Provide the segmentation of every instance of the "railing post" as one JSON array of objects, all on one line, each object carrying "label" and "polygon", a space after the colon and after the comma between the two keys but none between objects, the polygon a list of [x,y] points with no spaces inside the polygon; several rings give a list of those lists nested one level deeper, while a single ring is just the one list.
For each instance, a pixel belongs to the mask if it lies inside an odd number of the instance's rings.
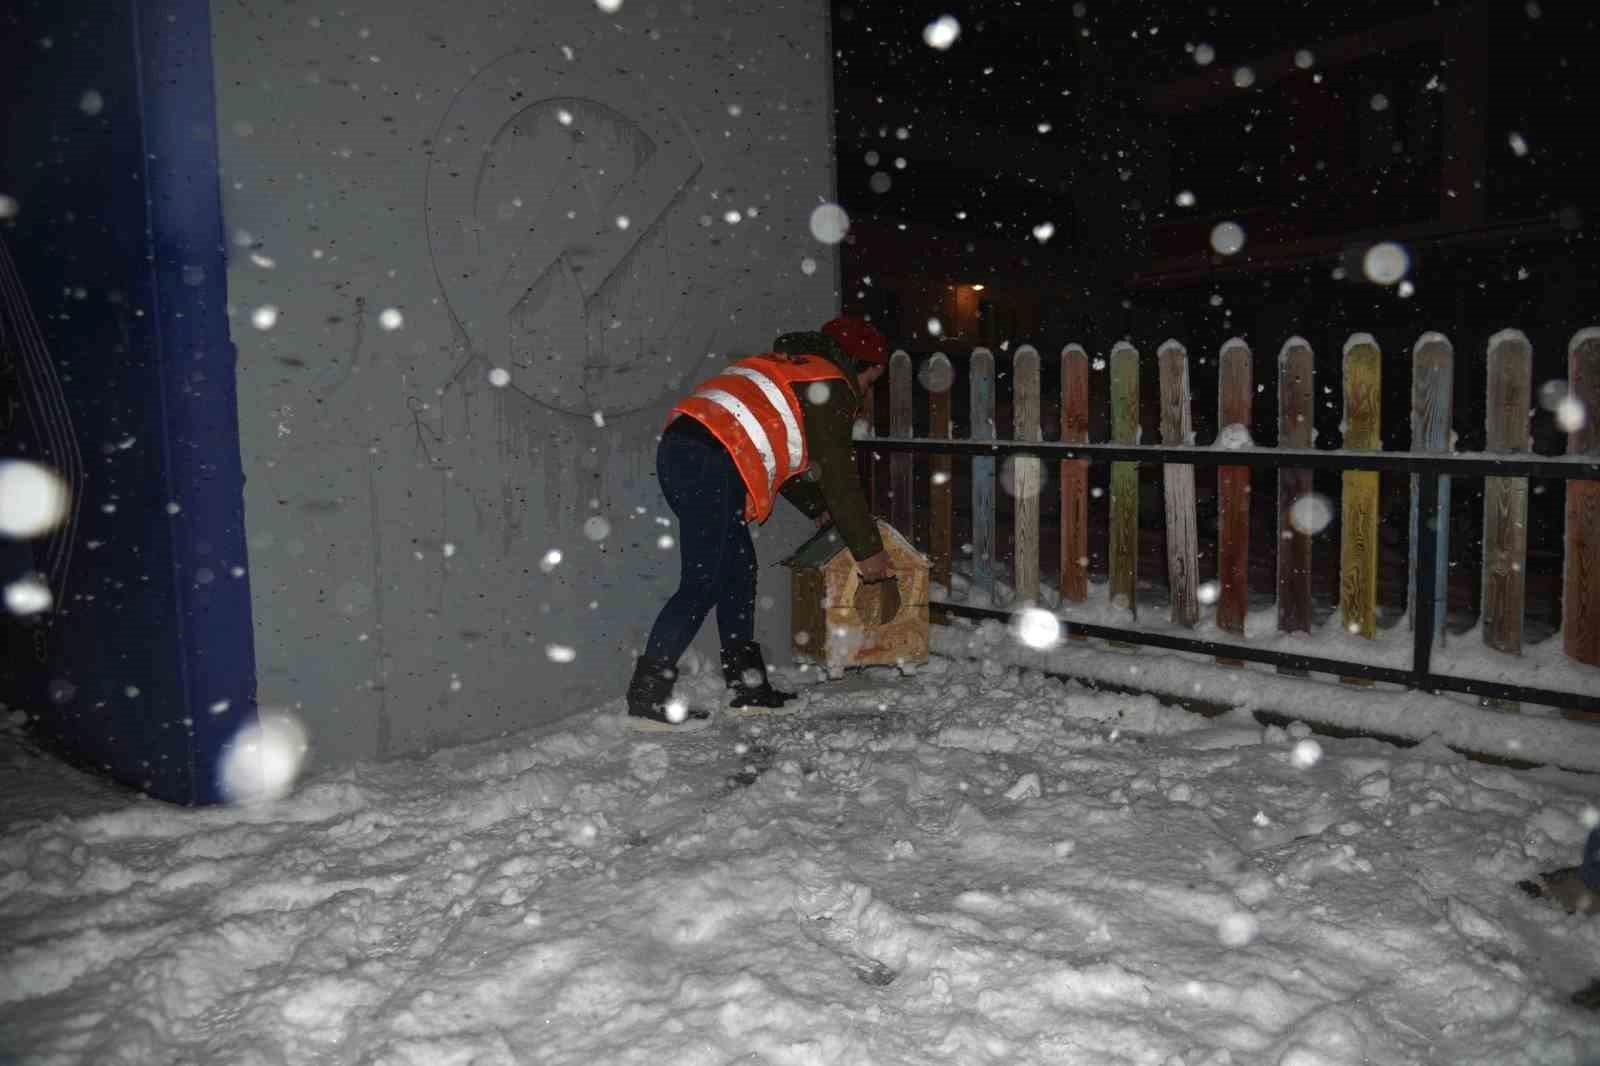
[{"label": "railing post", "polygon": [[[1126,609],[1132,617],[1137,615],[1137,575],[1139,500],[1138,463],[1117,461],[1111,464],[1110,498],[1109,591],[1112,606]],[[1112,443],[1138,445],[1140,434],[1139,354],[1131,344],[1121,341],[1114,346],[1111,355],[1111,421]]]},{"label": "railing post", "polygon": [[[1037,605],[1040,601],[1039,525],[1043,467],[1042,460],[1035,456],[1014,455],[1008,460],[1013,498],[1013,567],[1016,606]],[[1013,364],[1013,439],[1036,444],[1042,440],[1040,421],[1040,355],[1032,345],[1024,345],[1017,350]]]},{"label": "railing post", "polygon": [[[890,420],[889,437],[904,439],[913,437],[913,383],[910,355],[902,350],[896,350],[891,357],[889,371]],[[890,454],[890,492],[889,511],[893,524],[909,542],[914,536],[915,497],[913,474],[913,455],[907,452],[897,451]]]},{"label": "railing post", "polygon": [[[973,457],[971,468],[972,530],[972,603],[997,604],[995,562],[996,530],[996,511],[995,494],[996,452]],[[995,414],[995,359],[990,349],[979,347],[972,352],[970,367],[970,439],[992,441],[996,439]]]},{"label": "railing post", "polygon": [[[1199,621],[1198,588],[1198,541],[1194,469],[1191,464],[1163,464],[1164,507],[1171,621],[1175,624],[1193,628]],[[1168,339],[1158,350],[1161,407],[1161,431],[1163,443],[1169,446],[1185,446],[1193,443],[1188,357],[1185,347],[1174,339]]]},{"label": "railing post", "polygon": [[[1380,480],[1378,468],[1347,470],[1343,472],[1340,534],[1341,564],[1340,609],[1342,623],[1349,632],[1369,640],[1376,638]],[[1344,376],[1345,418],[1342,447],[1347,451],[1380,451],[1381,355],[1375,339],[1370,334],[1354,334],[1344,347]],[[1345,679],[1356,684],[1369,683],[1362,678]]]},{"label": "railing post", "polygon": [[[1563,598],[1563,633],[1565,654],[1575,662],[1600,667],[1600,481],[1572,480],[1567,483],[1566,535]],[[1558,421],[1568,432],[1567,455],[1600,457],[1600,329],[1588,328],[1577,333],[1569,344],[1569,391],[1558,409]]]},{"label": "railing post", "polygon": [[[952,588],[952,567],[953,457],[947,453],[932,456],[929,495],[930,506],[929,533],[933,581],[948,591]],[[930,438],[947,439],[951,437],[951,397],[954,381],[954,369],[944,352],[936,352],[927,364],[924,384],[928,394],[929,412],[929,434]]]},{"label": "railing post", "polygon": [[[1413,348],[1411,429],[1412,451],[1448,453],[1452,449],[1451,432],[1453,393],[1453,345],[1444,335],[1434,332],[1424,333]],[[1437,637],[1443,644],[1445,619],[1448,605],[1448,565],[1450,524],[1447,520],[1436,524],[1433,536],[1439,541],[1434,563],[1439,571],[1433,587],[1438,598],[1433,614]],[[1421,510],[1417,487],[1419,478],[1414,477],[1409,553],[1412,566],[1420,565],[1419,538],[1424,535],[1425,513]],[[1447,517],[1450,509],[1450,482],[1447,476],[1439,485],[1440,505]],[[1412,624],[1416,624],[1418,613],[1413,599],[1410,612]]]},{"label": "railing post", "polygon": [[[1061,506],[1061,598],[1064,603],[1082,603],[1087,599],[1089,562],[1088,533],[1088,488],[1089,464],[1085,459],[1060,462]],[[1086,443],[1089,438],[1089,382],[1087,353],[1080,345],[1070,344],[1061,353],[1061,439],[1063,443]]]}]

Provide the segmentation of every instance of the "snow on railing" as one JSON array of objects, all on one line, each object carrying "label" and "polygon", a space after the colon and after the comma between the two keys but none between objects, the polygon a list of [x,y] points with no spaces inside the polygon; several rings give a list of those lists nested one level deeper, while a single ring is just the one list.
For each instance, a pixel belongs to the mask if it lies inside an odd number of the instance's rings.
[{"label": "snow on railing", "polygon": [[[970,464],[971,538],[955,552],[953,455],[932,454],[931,479],[911,447],[894,444],[913,437],[913,379],[927,400],[929,438],[949,439],[955,368],[943,352],[921,361],[896,351],[888,378],[892,414],[888,434],[872,433],[873,452],[891,456],[889,506],[884,508],[906,535],[926,531],[935,584],[950,590],[954,560],[967,558],[967,604],[1015,610],[1042,602],[1040,523],[1044,460],[1007,446],[1041,441],[1040,352],[1023,345],[1000,380],[1011,400],[1013,433]],[[1277,629],[1284,634],[1312,631],[1313,539],[1338,517],[1338,607],[1343,628],[1359,638],[1382,641],[1378,620],[1382,447],[1380,434],[1384,356],[1374,335],[1357,331],[1342,347],[1342,452],[1374,455],[1373,469],[1344,469],[1338,507],[1312,490],[1311,469],[1278,466],[1276,543],[1254,548],[1276,556]],[[1206,478],[1217,472],[1216,581],[1200,579],[1194,465],[1164,458],[1162,502],[1171,628],[1192,630],[1213,603],[1216,629],[1244,651],[1250,588],[1251,465],[1261,465],[1250,427],[1272,422],[1254,409],[1253,358],[1247,342],[1235,336],[1219,352],[1217,437],[1203,453]],[[1498,475],[1493,464],[1531,453],[1531,347],[1524,333],[1510,328],[1488,341],[1485,425],[1481,640],[1491,658],[1521,656],[1526,593],[1528,478]],[[1451,532],[1450,475],[1426,465],[1429,455],[1448,457],[1459,477],[1462,465],[1453,428],[1454,347],[1445,335],[1429,331],[1412,348],[1408,608],[1416,655],[1410,675],[1427,684],[1430,648],[1443,637]],[[1090,600],[1090,501],[1107,496],[1105,595],[1112,610],[1136,618],[1140,530],[1139,463],[1120,453],[1111,462],[1109,493],[1090,486],[1090,459],[1075,456],[1059,461],[1059,580],[1050,597],[1068,614]],[[1092,409],[1107,411],[1107,443],[1138,446],[1142,436],[1139,350],[1122,339],[1100,360],[1079,343],[1068,344],[1058,354],[1060,442],[1089,446]],[[1600,667],[1600,480],[1567,474],[1561,632],[1565,656],[1577,667]],[[1567,455],[1600,459],[1600,328],[1575,333],[1569,346],[1568,379],[1539,389],[1539,398],[1567,436]],[[1314,446],[1315,361],[1311,344],[1297,335],[1277,353],[1277,445],[1301,457]],[[1173,338],[1157,350],[1162,447],[1193,446],[1188,349]],[[979,347],[966,365],[972,440],[997,440],[995,352]],[[996,483],[1011,496],[1012,581],[1001,580]],[[876,505],[884,485],[869,459],[866,479]],[[1239,456],[1240,466],[1227,463],[1216,452]]]}]

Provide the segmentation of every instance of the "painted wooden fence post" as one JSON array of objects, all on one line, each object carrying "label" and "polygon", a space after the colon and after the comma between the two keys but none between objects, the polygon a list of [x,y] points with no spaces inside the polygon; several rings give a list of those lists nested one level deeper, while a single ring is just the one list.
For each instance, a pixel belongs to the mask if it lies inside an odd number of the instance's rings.
[{"label": "painted wooden fence post", "polygon": [[[1014,573],[1016,606],[1037,605],[1040,599],[1039,521],[1042,463],[1038,457],[1015,455],[1011,459],[1011,475],[1014,509]],[[1013,440],[1037,443],[1042,440],[1040,417],[1040,355],[1032,345],[1024,345],[1016,351],[1013,366]]]},{"label": "painted wooden fence post", "polygon": [[[1483,638],[1487,647],[1509,654],[1521,655],[1525,606],[1525,570],[1527,547],[1528,478],[1485,477],[1482,597]],[[1486,454],[1527,453],[1530,449],[1529,418],[1531,399],[1531,347],[1525,335],[1516,330],[1504,330],[1490,339],[1488,347],[1486,403]],[[1513,701],[1485,700],[1488,705],[1511,711],[1519,706]]]},{"label": "painted wooden fence post", "polygon": [[[995,591],[995,458],[991,455],[974,457],[972,464],[972,497],[973,601],[993,604],[998,601]],[[970,386],[971,440],[995,440],[994,356],[988,348],[978,348],[972,353]]]},{"label": "painted wooden fence post", "polygon": [[[1218,468],[1218,569],[1220,586],[1216,614],[1218,629],[1242,637],[1249,605],[1249,547],[1251,470],[1247,467],[1225,466]],[[1219,437],[1231,434],[1237,444],[1249,445],[1253,403],[1252,354],[1246,342],[1238,337],[1225,342],[1221,351],[1218,402]],[[1228,665],[1243,665],[1240,660],[1222,659]]]},{"label": "painted wooden fence post", "polygon": [[[1112,605],[1124,607],[1136,617],[1137,611],[1136,581],[1137,577],[1139,485],[1138,464],[1134,462],[1113,462],[1111,476],[1110,593]],[[1130,344],[1120,341],[1111,352],[1111,388],[1112,442],[1119,444],[1139,444],[1139,352]]]},{"label": "painted wooden fence post", "polygon": [[[949,454],[935,454],[931,459],[929,537],[931,556],[931,580],[949,590],[951,586],[952,543],[952,485],[953,457]],[[954,382],[954,370],[948,358],[943,352],[936,352],[926,365],[925,384],[929,397],[929,437],[948,440],[951,436],[951,394]]]},{"label": "painted wooden fence post", "polygon": [[[1188,464],[1163,463],[1166,538],[1172,622],[1192,628],[1199,620],[1198,591],[1198,543],[1194,467]],[[1169,447],[1193,444],[1187,349],[1177,340],[1168,340],[1158,349],[1162,443]]]},{"label": "painted wooden fence post", "polygon": [[[1411,427],[1411,447],[1413,451],[1447,453],[1451,450],[1453,383],[1453,345],[1443,334],[1428,331],[1418,340],[1413,350]],[[1434,602],[1434,636],[1442,642],[1448,598],[1450,479],[1444,476],[1439,482],[1437,515],[1423,520],[1419,514],[1418,493],[1419,475],[1413,475],[1411,481],[1408,586],[1408,617],[1414,629],[1416,606],[1414,601],[1419,536],[1434,535],[1437,544],[1435,569],[1431,583]]]},{"label": "painted wooden fence post", "polygon": [[[1563,626],[1565,654],[1575,661],[1600,667],[1600,481],[1567,481],[1567,494]],[[1569,346],[1569,392],[1558,412],[1558,419],[1568,431],[1567,455],[1600,457],[1600,327],[1577,332]]]},{"label": "painted wooden fence post", "polygon": [[[1088,598],[1088,462],[1084,460],[1068,460],[1060,463],[1061,525],[1061,542],[1060,586],[1063,602],[1082,603]],[[1089,381],[1087,352],[1078,344],[1070,344],[1062,351],[1061,438],[1064,443],[1087,443],[1089,423]]]},{"label": "painted wooden fence post", "polygon": [[[896,350],[891,357],[889,367],[890,417],[889,434],[890,438],[909,439],[913,434],[913,412],[912,403],[913,385],[910,355],[902,350]],[[909,542],[914,534],[914,502],[913,457],[910,452],[896,451],[890,457],[890,507],[891,523]]]},{"label": "painted wooden fence post", "polygon": [[[1491,477],[1485,479],[1483,586],[1484,643],[1496,650],[1512,654],[1521,654],[1525,605],[1525,570],[1527,542],[1528,479]],[[1530,450],[1529,417],[1531,401],[1531,347],[1525,335],[1516,330],[1504,330],[1489,341],[1486,410],[1486,452],[1493,454],[1526,453]]]},{"label": "painted wooden fence post", "polygon": [[[1343,473],[1340,601],[1342,621],[1347,631],[1372,640],[1376,634],[1377,557],[1379,512],[1379,472],[1349,469]],[[1375,451],[1381,448],[1380,426],[1381,406],[1381,353],[1372,335],[1358,332],[1347,341],[1344,353],[1344,449],[1348,451]]]},{"label": "painted wooden fence post", "polygon": [[[1310,633],[1312,618],[1311,573],[1313,532],[1295,517],[1309,509],[1312,498],[1312,471],[1302,468],[1278,469],[1277,611],[1279,631]],[[1278,447],[1309,450],[1314,445],[1313,412],[1314,357],[1310,345],[1297,335],[1286,342],[1278,355]],[[1280,672],[1302,673],[1280,666]],[[1297,512],[1296,503],[1306,501]]]}]

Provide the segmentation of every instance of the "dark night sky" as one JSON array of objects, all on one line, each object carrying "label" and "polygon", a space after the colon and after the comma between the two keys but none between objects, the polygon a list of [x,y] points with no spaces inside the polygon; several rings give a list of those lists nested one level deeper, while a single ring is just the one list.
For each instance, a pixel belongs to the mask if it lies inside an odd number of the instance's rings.
[{"label": "dark night sky", "polygon": [[[1026,245],[1037,220],[1054,219],[1061,237],[1033,257],[1071,270],[1073,254],[1109,252],[1092,217],[1130,212],[1126,226],[1185,217],[1206,218],[1276,203],[1306,231],[1341,232],[1437,214],[1441,113],[1448,92],[1470,95],[1485,142],[1485,212],[1492,221],[1584,210],[1594,201],[1600,144],[1590,133],[1596,90],[1596,6],[1564,0],[1502,0],[1485,4],[1488,31],[1473,60],[1446,54],[1438,39],[1384,50],[1357,62],[1302,71],[1275,83],[1234,91],[1188,114],[1156,114],[1148,98],[1155,88],[1210,74],[1229,81],[1235,68],[1287,50],[1316,49],[1348,35],[1373,36],[1417,16],[1468,23],[1473,5],[1412,0],[1345,0],[1287,6],[1209,4],[1139,0],[1115,3],[1005,3],[954,5],[835,3],[833,19],[840,200],[857,221],[927,223],[947,232],[982,232]],[[1317,170],[1289,166],[1317,155],[1360,154],[1358,126],[1372,126],[1371,100],[1381,94],[1392,103],[1382,121],[1404,147],[1377,161],[1385,180],[1320,181]],[[943,13],[958,18],[963,32],[946,52],[925,45],[922,28]],[[1171,202],[1173,189],[1193,189],[1199,203],[1186,213]],[[1217,59],[1204,68],[1194,58],[1196,45],[1210,45]],[[1170,151],[1148,152],[1151,138],[1171,137]],[[871,178],[879,171],[891,180],[888,192],[874,191]],[[1508,141],[1517,132],[1530,149],[1519,158]]]}]

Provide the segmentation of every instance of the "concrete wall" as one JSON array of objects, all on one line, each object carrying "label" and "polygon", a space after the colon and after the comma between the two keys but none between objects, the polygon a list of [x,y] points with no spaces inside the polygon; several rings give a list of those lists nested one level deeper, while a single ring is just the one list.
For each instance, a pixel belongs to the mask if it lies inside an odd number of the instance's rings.
[{"label": "concrete wall", "polygon": [[[218,1],[212,6],[233,335],[240,349],[238,384],[260,705],[295,707],[312,734],[313,764],[326,765],[522,728],[619,695],[655,611],[676,585],[677,550],[658,541],[676,530],[654,480],[654,448],[666,411],[682,390],[732,357],[765,349],[778,331],[820,325],[837,307],[835,250],[810,236],[808,216],[832,191],[827,6],[819,0],[628,3],[608,14],[590,0],[462,0]],[[787,645],[787,571],[763,568],[759,635],[775,655]],[[791,511],[758,530],[764,564],[799,542],[805,522]],[[571,647],[573,660],[551,659],[548,645]]]}]

